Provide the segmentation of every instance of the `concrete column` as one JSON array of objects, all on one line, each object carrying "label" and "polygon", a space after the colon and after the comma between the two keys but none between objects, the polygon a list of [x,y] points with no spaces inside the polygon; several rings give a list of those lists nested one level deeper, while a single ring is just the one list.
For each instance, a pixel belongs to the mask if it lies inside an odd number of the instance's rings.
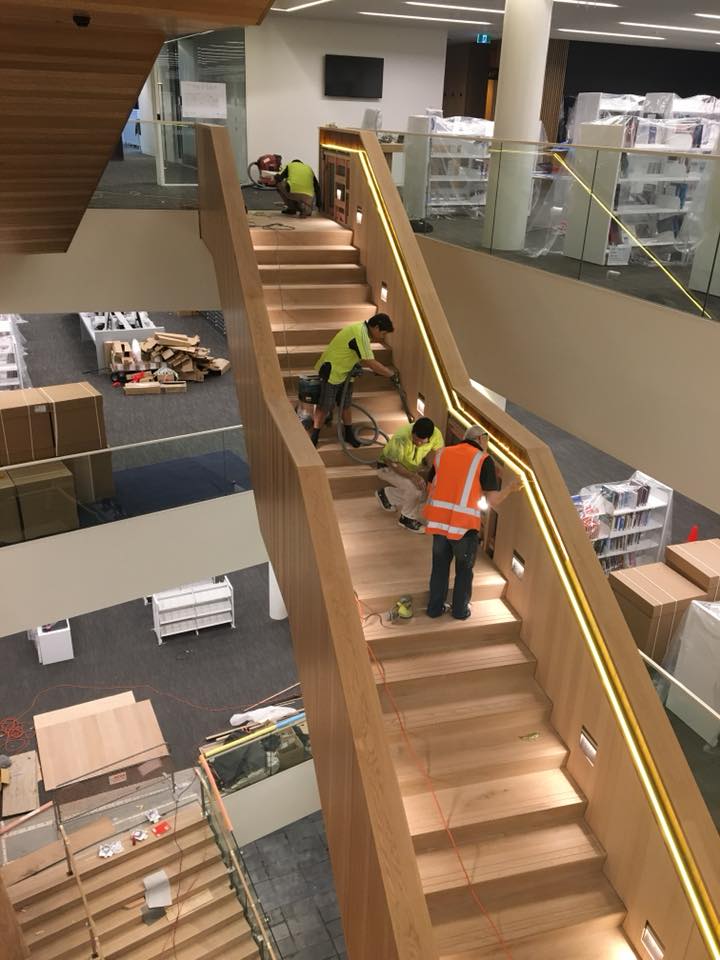
[{"label": "concrete column", "polygon": [[272,565],[268,563],[269,604],[269,615],[272,620],[281,620],[286,619],[288,615],[276,577]]},{"label": "concrete column", "polygon": [[507,145],[501,152],[499,141],[537,141],[540,137],[540,117],[548,49],[553,0],[506,0],[499,71],[494,134],[496,142],[490,165],[484,233],[484,245],[499,250],[518,250],[523,248],[533,186],[532,175],[537,155],[528,147]]}]

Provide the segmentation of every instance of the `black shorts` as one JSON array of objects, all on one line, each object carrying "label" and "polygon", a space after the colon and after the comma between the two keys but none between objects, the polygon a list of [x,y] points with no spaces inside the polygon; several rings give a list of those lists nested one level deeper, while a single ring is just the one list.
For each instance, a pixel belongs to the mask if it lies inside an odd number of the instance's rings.
[{"label": "black shorts", "polygon": [[[327,380],[323,380],[317,405],[319,409],[329,414],[336,405],[340,406],[345,386],[344,381],[339,384],[330,384]],[[351,380],[347,387],[343,409],[347,409],[351,404],[353,392],[353,384]]]}]

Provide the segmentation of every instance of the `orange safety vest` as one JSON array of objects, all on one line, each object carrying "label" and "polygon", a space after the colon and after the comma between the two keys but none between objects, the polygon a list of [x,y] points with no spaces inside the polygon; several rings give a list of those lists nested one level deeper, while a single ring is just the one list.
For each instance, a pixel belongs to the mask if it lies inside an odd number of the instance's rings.
[{"label": "orange safety vest", "polygon": [[442,535],[452,540],[460,539],[470,530],[480,530],[481,514],[479,503],[482,493],[480,482],[480,472],[488,454],[470,444],[462,443],[441,449],[434,458],[435,474],[424,510],[424,515],[427,521],[426,533]]}]

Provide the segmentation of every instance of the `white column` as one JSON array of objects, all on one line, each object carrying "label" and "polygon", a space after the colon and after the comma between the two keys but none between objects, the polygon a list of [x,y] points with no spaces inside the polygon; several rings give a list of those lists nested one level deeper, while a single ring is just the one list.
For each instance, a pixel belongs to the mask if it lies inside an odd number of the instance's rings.
[{"label": "white column", "polygon": [[543,92],[552,12],[553,0],[506,0],[496,102],[494,136],[496,142],[490,166],[484,234],[484,245],[498,250],[518,250],[523,248],[533,185],[532,178],[536,157],[529,147],[507,145],[501,153],[499,141],[536,141],[540,139],[540,114]]},{"label": "white column", "polygon": [[288,615],[280,589],[272,565],[268,563],[269,606],[269,615],[272,620],[281,620],[286,619]]}]

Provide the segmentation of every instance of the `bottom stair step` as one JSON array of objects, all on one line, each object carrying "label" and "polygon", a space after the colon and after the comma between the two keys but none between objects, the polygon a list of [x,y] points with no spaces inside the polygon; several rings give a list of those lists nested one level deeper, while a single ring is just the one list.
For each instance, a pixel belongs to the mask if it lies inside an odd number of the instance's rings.
[{"label": "bottom stair step", "polygon": [[[606,879],[600,875],[590,878],[582,878],[539,886],[535,881],[521,885],[506,897],[494,895],[491,888],[482,898],[482,904],[515,957],[519,942],[541,938],[548,934],[561,931],[576,931],[583,935],[613,932],[622,922],[625,915],[625,908]],[[497,934],[475,901],[462,889],[432,898],[429,903],[432,924],[439,953],[444,960],[473,960],[487,957],[486,950],[499,945]]]}]

